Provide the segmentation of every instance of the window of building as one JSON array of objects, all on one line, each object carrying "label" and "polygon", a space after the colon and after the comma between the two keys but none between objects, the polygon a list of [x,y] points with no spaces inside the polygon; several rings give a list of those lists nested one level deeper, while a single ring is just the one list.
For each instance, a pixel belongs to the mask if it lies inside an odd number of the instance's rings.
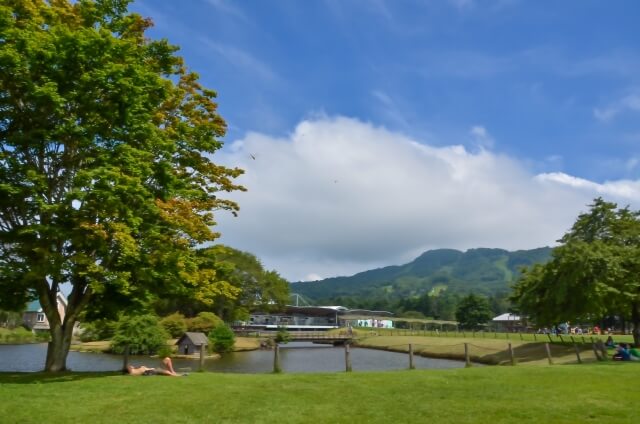
[{"label": "window of building", "polygon": [[36,317],[36,321],[40,323],[44,322],[45,320],[45,314],[43,313],[38,313]]}]

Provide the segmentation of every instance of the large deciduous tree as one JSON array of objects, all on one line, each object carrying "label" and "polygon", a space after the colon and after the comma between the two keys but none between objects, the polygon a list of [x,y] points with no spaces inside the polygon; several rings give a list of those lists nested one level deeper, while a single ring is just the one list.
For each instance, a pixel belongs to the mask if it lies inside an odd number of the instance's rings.
[{"label": "large deciduous tree", "polygon": [[[230,285],[216,276],[216,270],[203,266],[195,247],[218,237],[210,228],[215,224],[212,210],[225,209],[235,213],[237,204],[220,198],[221,192],[243,189],[232,182],[243,171],[214,164],[210,155],[222,146],[219,138],[225,133],[225,123],[217,112],[215,93],[200,86],[197,75],[188,71],[173,47],[164,40],[150,40],[144,35],[152,22],[127,11],[129,0],[0,0],[0,308],[17,309],[30,299],[38,298],[50,324],[51,339],[44,369],[51,371],[64,371],[74,323],[84,309],[88,315],[106,314],[148,303],[152,296],[191,293],[210,303],[218,296],[235,296]],[[65,282],[70,288],[66,314],[62,320],[56,308],[56,294]]]},{"label": "large deciduous tree", "polygon": [[590,207],[590,211],[579,216],[571,229],[559,241],[561,245],[554,249],[551,260],[543,265],[537,265],[524,271],[522,277],[516,285],[512,298],[519,306],[521,311],[531,317],[540,325],[550,324],[563,321],[584,320],[594,321],[606,315],[618,315],[633,322],[634,343],[640,343],[640,213],[597,198]]},{"label": "large deciduous tree", "polygon": [[461,299],[457,306],[456,314],[456,318],[462,328],[474,329],[490,320],[492,313],[490,308],[488,299],[486,297],[473,294],[469,294]]}]

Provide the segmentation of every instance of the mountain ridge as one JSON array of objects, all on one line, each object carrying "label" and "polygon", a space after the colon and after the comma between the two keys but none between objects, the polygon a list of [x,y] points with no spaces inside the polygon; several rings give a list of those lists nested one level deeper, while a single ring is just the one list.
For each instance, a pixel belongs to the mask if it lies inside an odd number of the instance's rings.
[{"label": "mountain ridge", "polygon": [[391,265],[361,272],[348,276],[339,276],[308,282],[297,282],[289,283],[292,291],[314,300],[333,299],[340,297],[388,297],[396,299],[419,296],[425,293],[447,290],[456,293],[471,292],[490,295],[507,290],[519,277],[521,267],[546,262],[551,257],[552,247],[541,247],[534,249],[510,251],[497,248],[475,248],[464,251],[453,249],[437,249],[425,251],[411,262],[401,265]]}]

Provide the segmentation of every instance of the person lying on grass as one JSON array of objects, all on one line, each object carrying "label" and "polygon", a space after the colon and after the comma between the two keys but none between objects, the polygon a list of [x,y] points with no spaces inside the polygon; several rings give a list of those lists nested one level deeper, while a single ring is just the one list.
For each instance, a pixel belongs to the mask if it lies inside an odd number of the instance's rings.
[{"label": "person lying on grass", "polygon": [[181,374],[176,373],[173,367],[172,361],[170,357],[165,357],[162,361],[163,368],[157,368],[147,367],[143,365],[138,367],[127,366],[127,370],[128,374],[136,376],[141,375],[146,375],[144,376],[153,375],[180,376]]}]

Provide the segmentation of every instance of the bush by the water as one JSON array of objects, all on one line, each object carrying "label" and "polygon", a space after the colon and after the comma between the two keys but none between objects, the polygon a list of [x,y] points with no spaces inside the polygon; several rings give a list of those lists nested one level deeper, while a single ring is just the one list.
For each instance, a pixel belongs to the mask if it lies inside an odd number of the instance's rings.
[{"label": "bush by the water", "polygon": [[196,317],[192,318],[187,321],[188,330],[194,332],[201,332],[206,334],[215,328],[223,323],[222,319],[215,314],[211,312],[200,312]]},{"label": "bush by the water", "polygon": [[116,325],[114,336],[111,341],[111,348],[114,353],[123,353],[128,344],[130,354],[152,354],[157,352],[161,347],[166,346],[169,336],[165,329],[161,326],[157,317],[152,315],[142,315],[138,316],[122,316]]},{"label": "bush by the water", "polygon": [[223,323],[214,328],[209,334],[208,337],[210,341],[211,350],[217,353],[223,353],[232,351],[235,343],[235,335],[233,331],[230,327]]},{"label": "bush by the water", "polygon": [[40,341],[49,341],[49,332],[40,332],[35,334],[28,330],[23,327],[17,327],[13,329],[0,328],[0,343],[11,344],[30,343]]},{"label": "bush by the water", "polygon": [[111,339],[113,337],[117,323],[116,321],[102,319],[94,321],[82,323],[81,326],[80,340],[83,342],[87,342],[105,340]]},{"label": "bush by the water", "polygon": [[177,312],[163,318],[160,322],[164,328],[172,337],[176,338],[182,336],[187,330],[187,321],[185,317],[182,313]]},{"label": "bush by the water", "polygon": [[287,329],[286,327],[278,327],[278,330],[275,339],[276,343],[281,343],[285,344],[289,342],[290,340],[290,334]]}]

